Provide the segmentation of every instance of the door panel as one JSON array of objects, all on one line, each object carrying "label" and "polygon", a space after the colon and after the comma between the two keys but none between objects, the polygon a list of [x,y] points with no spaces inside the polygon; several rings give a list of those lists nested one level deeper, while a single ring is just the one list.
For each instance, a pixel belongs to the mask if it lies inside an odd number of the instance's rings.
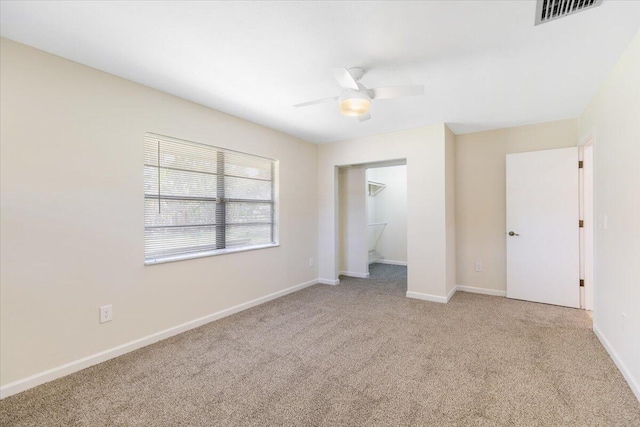
[{"label": "door panel", "polygon": [[578,147],[569,148],[512,154],[506,156],[507,206],[507,243],[507,296],[511,298],[579,308],[580,301],[579,278],[579,206]]}]

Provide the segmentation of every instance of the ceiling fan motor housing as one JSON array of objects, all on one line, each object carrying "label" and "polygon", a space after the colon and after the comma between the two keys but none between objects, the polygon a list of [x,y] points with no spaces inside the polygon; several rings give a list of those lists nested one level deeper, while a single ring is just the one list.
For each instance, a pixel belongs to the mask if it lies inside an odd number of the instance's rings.
[{"label": "ceiling fan motor housing", "polygon": [[353,79],[357,82],[364,76],[365,72],[366,71],[362,68],[357,67],[353,67],[348,69],[349,74],[353,77]]}]

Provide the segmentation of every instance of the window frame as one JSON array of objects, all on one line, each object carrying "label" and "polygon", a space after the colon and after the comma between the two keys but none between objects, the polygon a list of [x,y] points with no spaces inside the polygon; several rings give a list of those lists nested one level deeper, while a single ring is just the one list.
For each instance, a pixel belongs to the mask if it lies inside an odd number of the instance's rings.
[{"label": "window frame", "polygon": [[[144,264],[145,266],[214,256],[240,252],[252,251],[280,246],[279,235],[279,160],[263,156],[217,146],[177,138],[145,131],[143,141],[147,141],[149,138],[163,141],[201,146],[212,150],[218,156],[228,153],[262,159],[271,162],[272,168],[271,180],[272,188],[272,223],[264,223],[271,225],[272,243],[260,244],[250,246],[228,247],[217,249],[147,258],[145,249],[143,250]],[[226,218],[225,204],[220,204],[218,200],[218,194],[215,194],[216,212],[221,205]],[[143,240],[146,246],[146,235],[147,227],[143,212]],[[148,198],[144,188],[145,182],[144,171],[143,173],[143,201]],[[225,173],[221,175],[216,174],[220,183],[224,184]],[[252,201],[252,199],[232,199],[233,202]],[[147,165],[143,161],[143,171]],[[226,236],[226,228],[222,233]],[[226,221],[220,226],[225,227]],[[220,232],[216,229],[216,236]],[[163,196],[159,195],[159,201]],[[143,150],[145,150],[143,142]],[[229,200],[225,199],[225,203]]]}]

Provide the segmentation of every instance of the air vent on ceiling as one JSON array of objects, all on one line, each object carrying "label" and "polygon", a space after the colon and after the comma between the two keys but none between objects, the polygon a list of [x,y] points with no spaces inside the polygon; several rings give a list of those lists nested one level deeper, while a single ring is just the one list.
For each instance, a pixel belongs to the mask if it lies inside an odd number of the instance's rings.
[{"label": "air vent on ceiling", "polygon": [[537,25],[553,20],[575,13],[596,7],[602,4],[602,0],[537,0],[536,17],[535,25]]}]

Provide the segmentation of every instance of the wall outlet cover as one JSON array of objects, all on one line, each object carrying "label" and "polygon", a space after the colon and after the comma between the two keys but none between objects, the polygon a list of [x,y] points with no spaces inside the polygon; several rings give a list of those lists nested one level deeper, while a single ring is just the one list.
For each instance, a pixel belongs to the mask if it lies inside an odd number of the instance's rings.
[{"label": "wall outlet cover", "polygon": [[100,323],[110,322],[113,318],[113,312],[112,305],[104,305],[106,306],[101,306],[99,310],[100,316]]}]

